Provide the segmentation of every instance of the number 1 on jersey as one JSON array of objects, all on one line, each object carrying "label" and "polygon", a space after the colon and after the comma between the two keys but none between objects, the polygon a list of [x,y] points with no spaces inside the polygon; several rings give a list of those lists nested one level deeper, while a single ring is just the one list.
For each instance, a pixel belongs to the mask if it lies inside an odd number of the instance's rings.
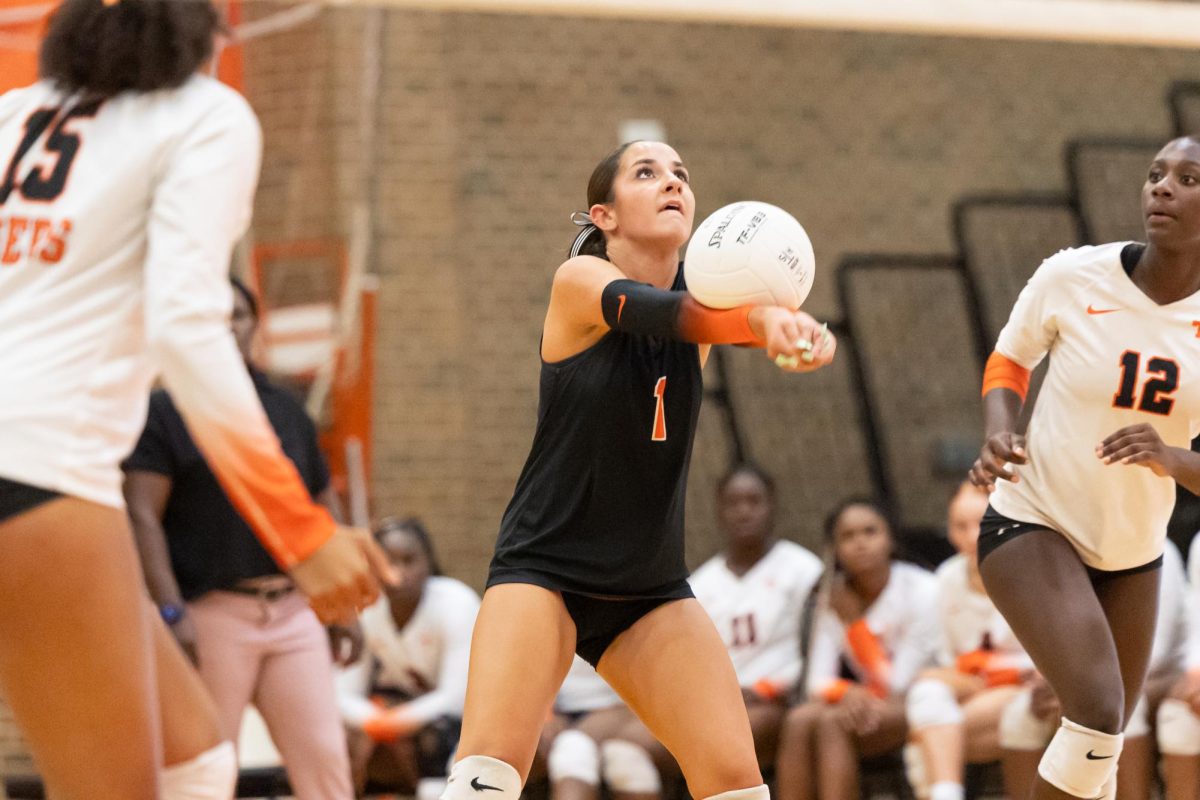
[{"label": "number 1 on jersey", "polygon": [[664,401],[667,378],[664,376],[658,379],[655,386],[653,394],[656,399],[656,408],[652,436],[652,441],[666,441],[667,437],[665,421],[665,414]]}]

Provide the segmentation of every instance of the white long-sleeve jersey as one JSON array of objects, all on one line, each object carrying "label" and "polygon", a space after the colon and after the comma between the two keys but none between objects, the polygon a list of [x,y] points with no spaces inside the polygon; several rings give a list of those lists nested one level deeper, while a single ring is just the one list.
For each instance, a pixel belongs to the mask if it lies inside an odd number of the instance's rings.
[{"label": "white long-sleeve jersey", "polygon": [[1161,552],[1175,498],[1175,482],[1139,465],[1103,464],[1093,450],[1105,438],[1125,426],[1150,423],[1167,445],[1185,448],[1200,431],[1200,351],[1196,337],[1200,320],[1200,294],[1165,305],[1156,304],[1133,283],[1120,262],[1126,242],[1065,250],[1043,262],[1022,291],[996,344],[997,353],[1032,370],[1048,353],[1052,359],[1027,431],[1028,464],[1014,467],[1020,482],[998,481],[990,502],[999,513],[1020,521],[1042,524],[1067,536],[1086,565],[1105,570],[1131,569],[1153,561]]},{"label": "white long-sleeve jersey", "polygon": [[942,667],[954,667],[959,657],[977,650],[989,650],[996,655],[995,665],[1021,670],[1032,669],[1032,662],[1006,621],[985,593],[977,592],[970,586],[967,556],[959,554],[948,559],[936,570],[940,645],[937,659]]},{"label": "white long-sleeve jersey", "polygon": [[791,541],[780,540],[748,571],[740,577],[731,571],[723,554],[719,554],[700,566],[689,579],[698,600],[712,619],[728,650],[741,685],[746,688],[767,688],[772,694],[790,692],[799,677],[802,663],[799,639],[803,607],[822,571],[822,561],[807,549]]},{"label": "white long-sleeve jersey", "polygon": [[[937,583],[933,574],[910,563],[892,562],[889,580],[882,593],[862,616],[870,631],[883,647],[890,661],[887,691],[893,695],[904,694],[920,670],[933,664],[938,645],[937,620]],[[865,681],[867,672],[856,660],[847,643],[847,628],[830,608],[818,607],[809,652],[811,660],[806,687],[810,697],[820,696],[839,676],[839,662],[844,661],[851,671]]]},{"label": "white long-sleeve jersey", "polygon": [[123,507],[119,463],[130,451],[144,423],[149,387],[159,372],[228,496],[285,568],[310,555],[334,532],[333,519],[311,501],[264,415],[228,326],[233,297],[227,278],[232,247],[248,227],[260,162],[261,134],[255,116],[241,95],[211,79],[196,75],[178,89],[118,95],[101,103],[84,103],[43,81],[0,97],[0,376],[0,476],[114,507]]},{"label": "white long-sleeve jersey", "polygon": [[369,698],[372,689],[385,688],[397,690],[413,698],[405,706],[406,715],[416,722],[426,723],[443,716],[461,716],[465,699],[472,631],[480,605],[480,598],[469,586],[449,577],[433,576],[428,579],[415,612],[402,629],[397,629],[386,595],[362,613],[360,620],[365,646],[363,657],[355,664],[342,670],[337,679],[339,705],[347,722],[357,728],[378,711]]}]

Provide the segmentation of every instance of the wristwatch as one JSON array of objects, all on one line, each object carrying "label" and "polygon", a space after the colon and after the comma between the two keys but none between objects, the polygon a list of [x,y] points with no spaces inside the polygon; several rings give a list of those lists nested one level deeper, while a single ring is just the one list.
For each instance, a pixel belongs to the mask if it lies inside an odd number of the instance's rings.
[{"label": "wristwatch", "polygon": [[169,626],[176,624],[184,617],[186,610],[182,604],[171,603],[167,603],[159,606],[159,613],[164,622]]}]

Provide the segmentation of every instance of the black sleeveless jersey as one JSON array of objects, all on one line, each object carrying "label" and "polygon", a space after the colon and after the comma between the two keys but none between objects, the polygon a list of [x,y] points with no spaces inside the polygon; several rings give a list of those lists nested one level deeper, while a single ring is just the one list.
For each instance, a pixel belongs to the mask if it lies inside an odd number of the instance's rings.
[{"label": "black sleeveless jersey", "polygon": [[[677,596],[687,577],[683,544],[685,492],[692,446],[703,390],[697,344],[627,334],[612,330],[587,350],[557,363],[542,363],[537,427],[531,450],[503,519],[487,584],[525,582],[555,590],[612,597],[646,597]],[[672,288],[684,289],[681,269]]]}]

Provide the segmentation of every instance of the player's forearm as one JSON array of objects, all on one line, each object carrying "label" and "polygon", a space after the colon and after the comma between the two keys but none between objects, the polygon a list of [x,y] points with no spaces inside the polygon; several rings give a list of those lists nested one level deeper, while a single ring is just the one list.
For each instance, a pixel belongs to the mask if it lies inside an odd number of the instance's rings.
[{"label": "player's forearm", "polygon": [[150,515],[130,507],[130,520],[147,588],[154,602],[158,605],[182,603],[182,596],[171,566],[165,533],[159,520]]},{"label": "player's forearm", "polygon": [[714,310],[701,305],[685,292],[664,290],[627,279],[611,281],[603,291],[601,298],[602,313],[606,324],[612,329],[631,334],[667,338],[698,344],[753,344],[761,342],[764,332],[761,309],[746,306],[725,310]]},{"label": "player's forearm", "polygon": [[1006,388],[993,388],[984,395],[983,404],[985,431],[985,439],[1001,433],[1015,432],[1021,413],[1023,402],[1021,397],[1013,390]]},{"label": "player's forearm", "polygon": [[1200,494],[1200,454],[1184,448],[1173,447],[1168,449],[1171,455],[1169,470],[1171,477],[1182,486],[1195,494]]}]

